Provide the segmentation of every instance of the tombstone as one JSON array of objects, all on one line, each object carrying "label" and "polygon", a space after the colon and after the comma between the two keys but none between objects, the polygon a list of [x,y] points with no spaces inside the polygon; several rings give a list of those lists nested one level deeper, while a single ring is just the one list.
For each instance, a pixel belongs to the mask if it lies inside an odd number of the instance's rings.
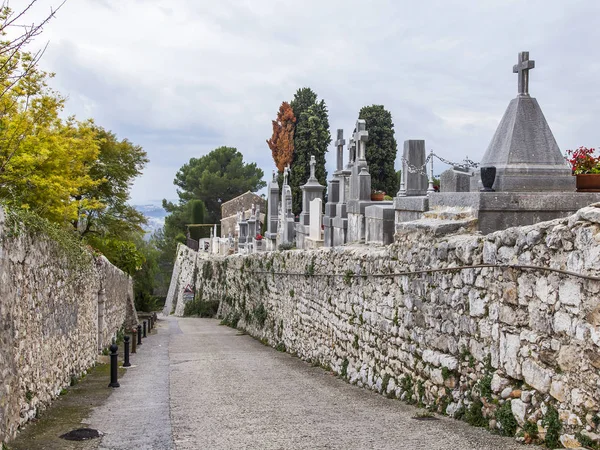
[{"label": "tombstone", "polygon": [[[371,201],[371,177],[369,173],[366,158],[366,143],[368,139],[368,132],[366,129],[366,122],[360,118],[356,123],[355,131],[353,138],[356,148],[354,154],[356,159],[352,166],[350,181],[349,197],[347,201],[347,222],[346,243],[365,242],[365,208],[373,205],[382,206],[391,205],[391,202],[379,201]],[[339,235],[337,239],[334,236],[334,242],[339,239]]]},{"label": "tombstone", "polygon": [[240,216],[240,220],[238,224],[239,226],[239,230],[238,245],[239,253],[245,254],[247,249],[248,235],[248,223],[245,218],[245,212],[241,210]]},{"label": "tombstone", "polygon": [[284,178],[281,193],[281,202],[279,206],[279,221],[278,228],[277,245],[286,244],[293,244],[295,240],[295,227],[294,216],[292,212],[292,194],[290,186],[288,184],[289,166],[286,166],[284,170]]},{"label": "tombstone", "polygon": [[322,198],[316,198],[310,202],[309,233],[305,240],[305,247],[303,248],[309,249],[322,247],[324,243],[322,236],[322,220],[323,216],[322,209]]},{"label": "tombstone", "polygon": [[[430,198],[431,215],[435,217],[436,211],[446,212],[457,211],[463,218],[467,215],[476,220],[478,231],[485,234],[515,226],[522,226],[568,216],[583,207],[600,200],[600,193],[575,193],[575,178],[561,153],[538,103],[529,93],[529,71],[535,67],[534,61],[529,60],[529,52],[521,52],[512,71],[518,74],[518,92],[516,98],[512,99],[480,163],[480,167],[495,167],[496,176],[492,187],[494,191],[451,192],[432,194]],[[476,186],[472,181],[471,188]]]},{"label": "tombstone", "polygon": [[469,192],[472,178],[474,178],[474,174],[470,172],[466,172],[463,170],[459,170],[456,168],[445,170],[440,176],[440,192]]},{"label": "tombstone", "polygon": [[313,200],[317,198],[322,198],[325,187],[319,183],[315,175],[316,165],[316,158],[311,154],[310,165],[310,176],[306,184],[301,187],[302,193],[302,211],[299,218],[300,218],[299,223],[296,224],[296,246],[299,248],[305,248],[304,243],[304,239],[309,235],[310,211],[310,205]]},{"label": "tombstone", "polygon": [[496,176],[493,189],[498,192],[522,192],[575,191],[575,181],[570,168],[560,150],[536,99],[529,96],[529,71],[535,67],[535,61],[529,60],[529,52],[520,52],[517,63],[513,68],[513,72],[518,74],[518,95],[510,103],[481,161],[481,167],[496,167]]},{"label": "tombstone", "polygon": [[343,138],[343,129],[337,129],[337,139],[335,143],[337,148],[336,163],[336,169],[331,180],[329,182],[328,191],[328,200],[325,206],[325,214],[323,218],[324,234],[324,245],[327,247],[333,247],[333,219],[336,215],[338,210],[338,203],[340,202],[343,195],[341,191],[343,188],[343,149],[345,142]]},{"label": "tombstone", "polygon": [[268,251],[275,250],[278,231],[279,213],[280,191],[275,170],[273,170],[273,176],[268,188],[268,208],[266,220],[267,220],[267,230],[265,234],[266,246]]},{"label": "tombstone", "polygon": [[428,185],[428,179],[425,165],[426,159],[425,144],[425,140],[406,140],[404,143],[401,170],[401,177],[400,188],[394,200],[395,218],[395,224],[420,219],[423,213],[429,210]]},{"label": "tombstone", "polygon": [[347,240],[347,229],[348,225],[347,204],[350,192],[350,180],[352,173],[353,159],[355,144],[354,139],[351,137],[348,144],[348,161],[345,168],[341,171],[340,178],[340,195],[339,200],[336,206],[336,215],[332,221],[332,245],[337,246],[345,244]]},{"label": "tombstone", "polygon": [[428,186],[425,163],[426,159],[425,140],[406,140],[404,143],[401,171],[402,177],[401,188],[397,196],[419,196],[426,195]]}]

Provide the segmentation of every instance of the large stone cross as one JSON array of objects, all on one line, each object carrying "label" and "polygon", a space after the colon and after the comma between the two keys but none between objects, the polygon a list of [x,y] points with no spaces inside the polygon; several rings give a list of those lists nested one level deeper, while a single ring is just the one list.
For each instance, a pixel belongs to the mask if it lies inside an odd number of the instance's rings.
[{"label": "large stone cross", "polygon": [[316,179],[315,174],[316,164],[316,160],[314,156],[315,155],[311,155],[310,164],[310,179]]},{"label": "large stone cross", "polygon": [[335,143],[335,144],[337,148],[337,162],[336,167],[338,172],[343,170],[343,148],[345,144],[345,140],[343,138],[343,129],[338,129],[337,132],[337,139]]},{"label": "large stone cross", "polygon": [[356,131],[354,134],[354,139],[356,143],[358,152],[356,160],[366,160],[366,143],[368,139],[368,132],[366,129],[366,121],[363,119],[359,119],[356,123]]},{"label": "large stone cross", "polygon": [[535,61],[529,59],[529,51],[524,51],[519,53],[518,58],[518,64],[513,66],[513,73],[518,73],[518,96],[529,96],[528,88],[529,86],[529,70],[535,68]]}]

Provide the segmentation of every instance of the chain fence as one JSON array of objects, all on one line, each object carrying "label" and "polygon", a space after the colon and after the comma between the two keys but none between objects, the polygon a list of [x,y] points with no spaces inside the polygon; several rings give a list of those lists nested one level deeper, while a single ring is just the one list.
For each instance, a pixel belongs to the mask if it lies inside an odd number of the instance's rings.
[{"label": "chain fence", "polygon": [[431,162],[434,157],[438,159],[442,163],[449,165],[455,168],[460,169],[467,171],[470,169],[479,167],[479,163],[474,162],[467,157],[460,163],[450,161],[438,155],[431,151],[427,157],[423,165],[417,166],[410,164],[409,161],[402,156],[401,158],[403,165],[408,173],[417,174],[429,176],[426,169],[427,164]]}]

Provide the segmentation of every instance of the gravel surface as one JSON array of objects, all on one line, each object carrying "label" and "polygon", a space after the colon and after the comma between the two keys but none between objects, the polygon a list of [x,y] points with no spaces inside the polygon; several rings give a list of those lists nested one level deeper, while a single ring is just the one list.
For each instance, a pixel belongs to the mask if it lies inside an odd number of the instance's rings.
[{"label": "gravel surface", "polygon": [[524,447],[511,438],[502,438],[455,420],[443,417],[439,420],[419,421],[414,419],[418,409],[349,384],[322,369],[314,367],[288,354],[278,352],[233,329],[218,325],[217,320],[169,317],[170,395],[172,430],[176,449],[453,449],[519,449],[535,447]]}]

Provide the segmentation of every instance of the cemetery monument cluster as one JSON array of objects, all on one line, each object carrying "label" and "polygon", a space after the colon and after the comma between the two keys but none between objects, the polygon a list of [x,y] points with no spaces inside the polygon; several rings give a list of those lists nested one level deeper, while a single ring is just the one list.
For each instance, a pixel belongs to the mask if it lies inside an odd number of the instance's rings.
[{"label": "cemetery monument cluster", "polygon": [[[257,233],[260,229],[259,211],[254,207],[248,218],[243,211],[237,214],[239,234],[236,244],[230,235],[225,246],[244,254],[260,251],[272,251],[282,248],[308,249],[358,243],[387,245],[393,242],[396,230],[407,225],[418,226],[419,222],[435,220],[448,224],[476,223],[477,231],[485,234],[515,226],[527,225],[569,215],[581,208],[600,200],[600,193],[577,192],[571,170],[560,150],[538,103],[529,93],[529,71],[536,66],[527,52],[520,52],[512,71],[518,75],[518,94],[510,103],[480,163],[476,164],[457,164],[440,175],[440,193],[433,189],[433,158],[438,156],[431,153],[427,157],[424,140],[405,140],[401,157],[401,178],[398,191],[392,201],[372,201],[371,196],[371,177],[366,157],[366,146],[369,136],[365,121],[359,118],[348,141],[348,160],[344,167],[344,131],[337,129],[336,150],[336,167],[326,187],[321,185],[315,176],[316,159],[311,155],[309,177],[302,189],[302,210],[296,223],[292,210],[291,188],[288,183],[289,167],[284,169],[282,187],[278,185],[276,171],[268,186],[268,209],[265,216],[267,232],[257,240]],[[213,253],[223,253],[218,244],[212,244]],[[323,209],[324,191],[329,195]]]}]

